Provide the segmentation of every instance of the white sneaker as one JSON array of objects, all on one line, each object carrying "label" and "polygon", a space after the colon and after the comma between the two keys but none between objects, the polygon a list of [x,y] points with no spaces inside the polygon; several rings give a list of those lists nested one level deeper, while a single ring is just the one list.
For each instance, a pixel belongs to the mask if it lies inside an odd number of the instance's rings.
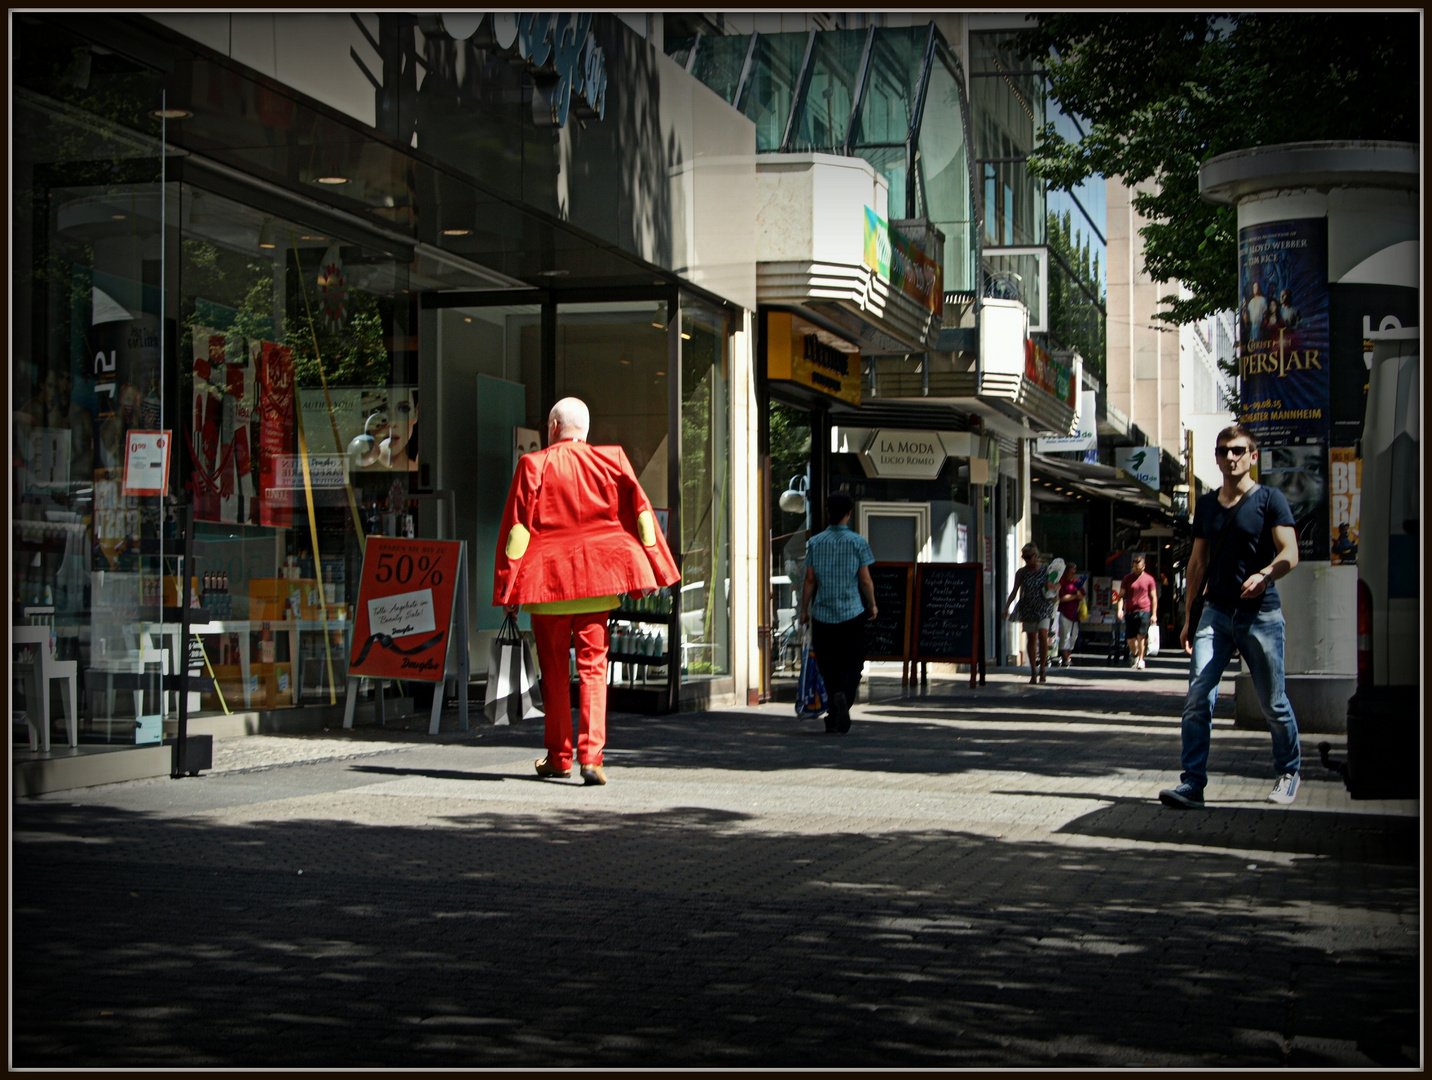
[{"label": "white sneaker", "polygon": [[1142,658],[1139,659],[1134,662],[1134,668],[1137,670],[1142,670],[1145,666],[1144,662]]},{"label": "white sneaker", "polygon": [[1300,786],[1300,773],[1285,773],[1278,778],[1272,791],[1267,798],[1268,802],[1287,805],[1294,802]]}]

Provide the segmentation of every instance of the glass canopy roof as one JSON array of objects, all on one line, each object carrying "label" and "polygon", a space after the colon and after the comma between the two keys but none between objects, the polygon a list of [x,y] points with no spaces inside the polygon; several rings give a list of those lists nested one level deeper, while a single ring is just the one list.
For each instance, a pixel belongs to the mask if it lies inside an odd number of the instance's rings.
[{"label": "glass canopy roof", "polygon": [[667,51],[688,71],[756,123],[758,153],[815,151],[863,158],[889,181],[889,214],[893,219],[926,218],[945,234],[945,287],[948,293],[974,290],[978,256],[966,105],[960,64],[932,24],[924,26],[717,36],[700,35],[667,41]]}]

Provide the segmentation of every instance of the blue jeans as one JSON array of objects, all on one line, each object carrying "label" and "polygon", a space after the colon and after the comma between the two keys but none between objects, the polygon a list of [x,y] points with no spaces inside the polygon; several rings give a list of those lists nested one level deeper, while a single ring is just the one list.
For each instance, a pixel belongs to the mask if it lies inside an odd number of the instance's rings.
[{"label": "blue jeans", "polygon": [[1300,746],[1297,722],[1285,690],[1284,653],[1285,622],[1281,610],[1259,613],[1245,612],[1225,613],[1208,604],[1204,610],[1194,636],[1189,687],[1182,717],[1182,773],[1179,779],[1200,791],[1206,786],[1213,711],[1222,674],[1235,649],[1245,658],[1262,713],[1272,733],[1275,775],[1300,772]]}]

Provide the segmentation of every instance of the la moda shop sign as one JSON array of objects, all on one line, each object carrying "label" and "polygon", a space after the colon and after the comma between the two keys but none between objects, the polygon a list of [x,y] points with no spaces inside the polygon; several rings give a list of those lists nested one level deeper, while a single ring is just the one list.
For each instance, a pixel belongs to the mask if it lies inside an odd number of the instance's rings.
[{"label": "la moda shop sign", "polygon": [[864,453],[876,475],[883,477],[932,479],[938,476],[947,455],[938,433],[930,431],[909,431],[881,429],[874,433]]}]

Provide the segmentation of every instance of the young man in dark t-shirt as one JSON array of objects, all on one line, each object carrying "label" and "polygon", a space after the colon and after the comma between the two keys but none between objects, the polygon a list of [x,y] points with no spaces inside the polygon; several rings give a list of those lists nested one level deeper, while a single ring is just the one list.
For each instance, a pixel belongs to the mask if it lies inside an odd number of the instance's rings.
[{"label": "young man in dark t-shirt", "polygon": [[1197,626],[1183,625],[1180,642],[1192,657],[1189,687],[1182,717],[1182,771],[1177,787],[1159,792],[1162,803],[1175,808],[1203,807],[1214,705],[1223,670],[1236,649],[1246,660],[1260,706],[1272,734],[1274,765],[1278,778],[1267,800],[1285,805],[1294,802],[1300,781],[1300,745],[1296,718],[1286,695],[1284,667],[1284,620],[1275,582],[1298,564],[1297,539],[1291,510],[1281,491],[1254,483],[1250,471],[1259,456],[1256,440],[1246,428],[1235,424],[1218,433],[1216,449],[1217,461],[1224,478],[1220,488],[1198,499],[1193,522],[1194,546],[1187,568],[1188,594],[1191,599],[1207,589],[1203,611]]}]

